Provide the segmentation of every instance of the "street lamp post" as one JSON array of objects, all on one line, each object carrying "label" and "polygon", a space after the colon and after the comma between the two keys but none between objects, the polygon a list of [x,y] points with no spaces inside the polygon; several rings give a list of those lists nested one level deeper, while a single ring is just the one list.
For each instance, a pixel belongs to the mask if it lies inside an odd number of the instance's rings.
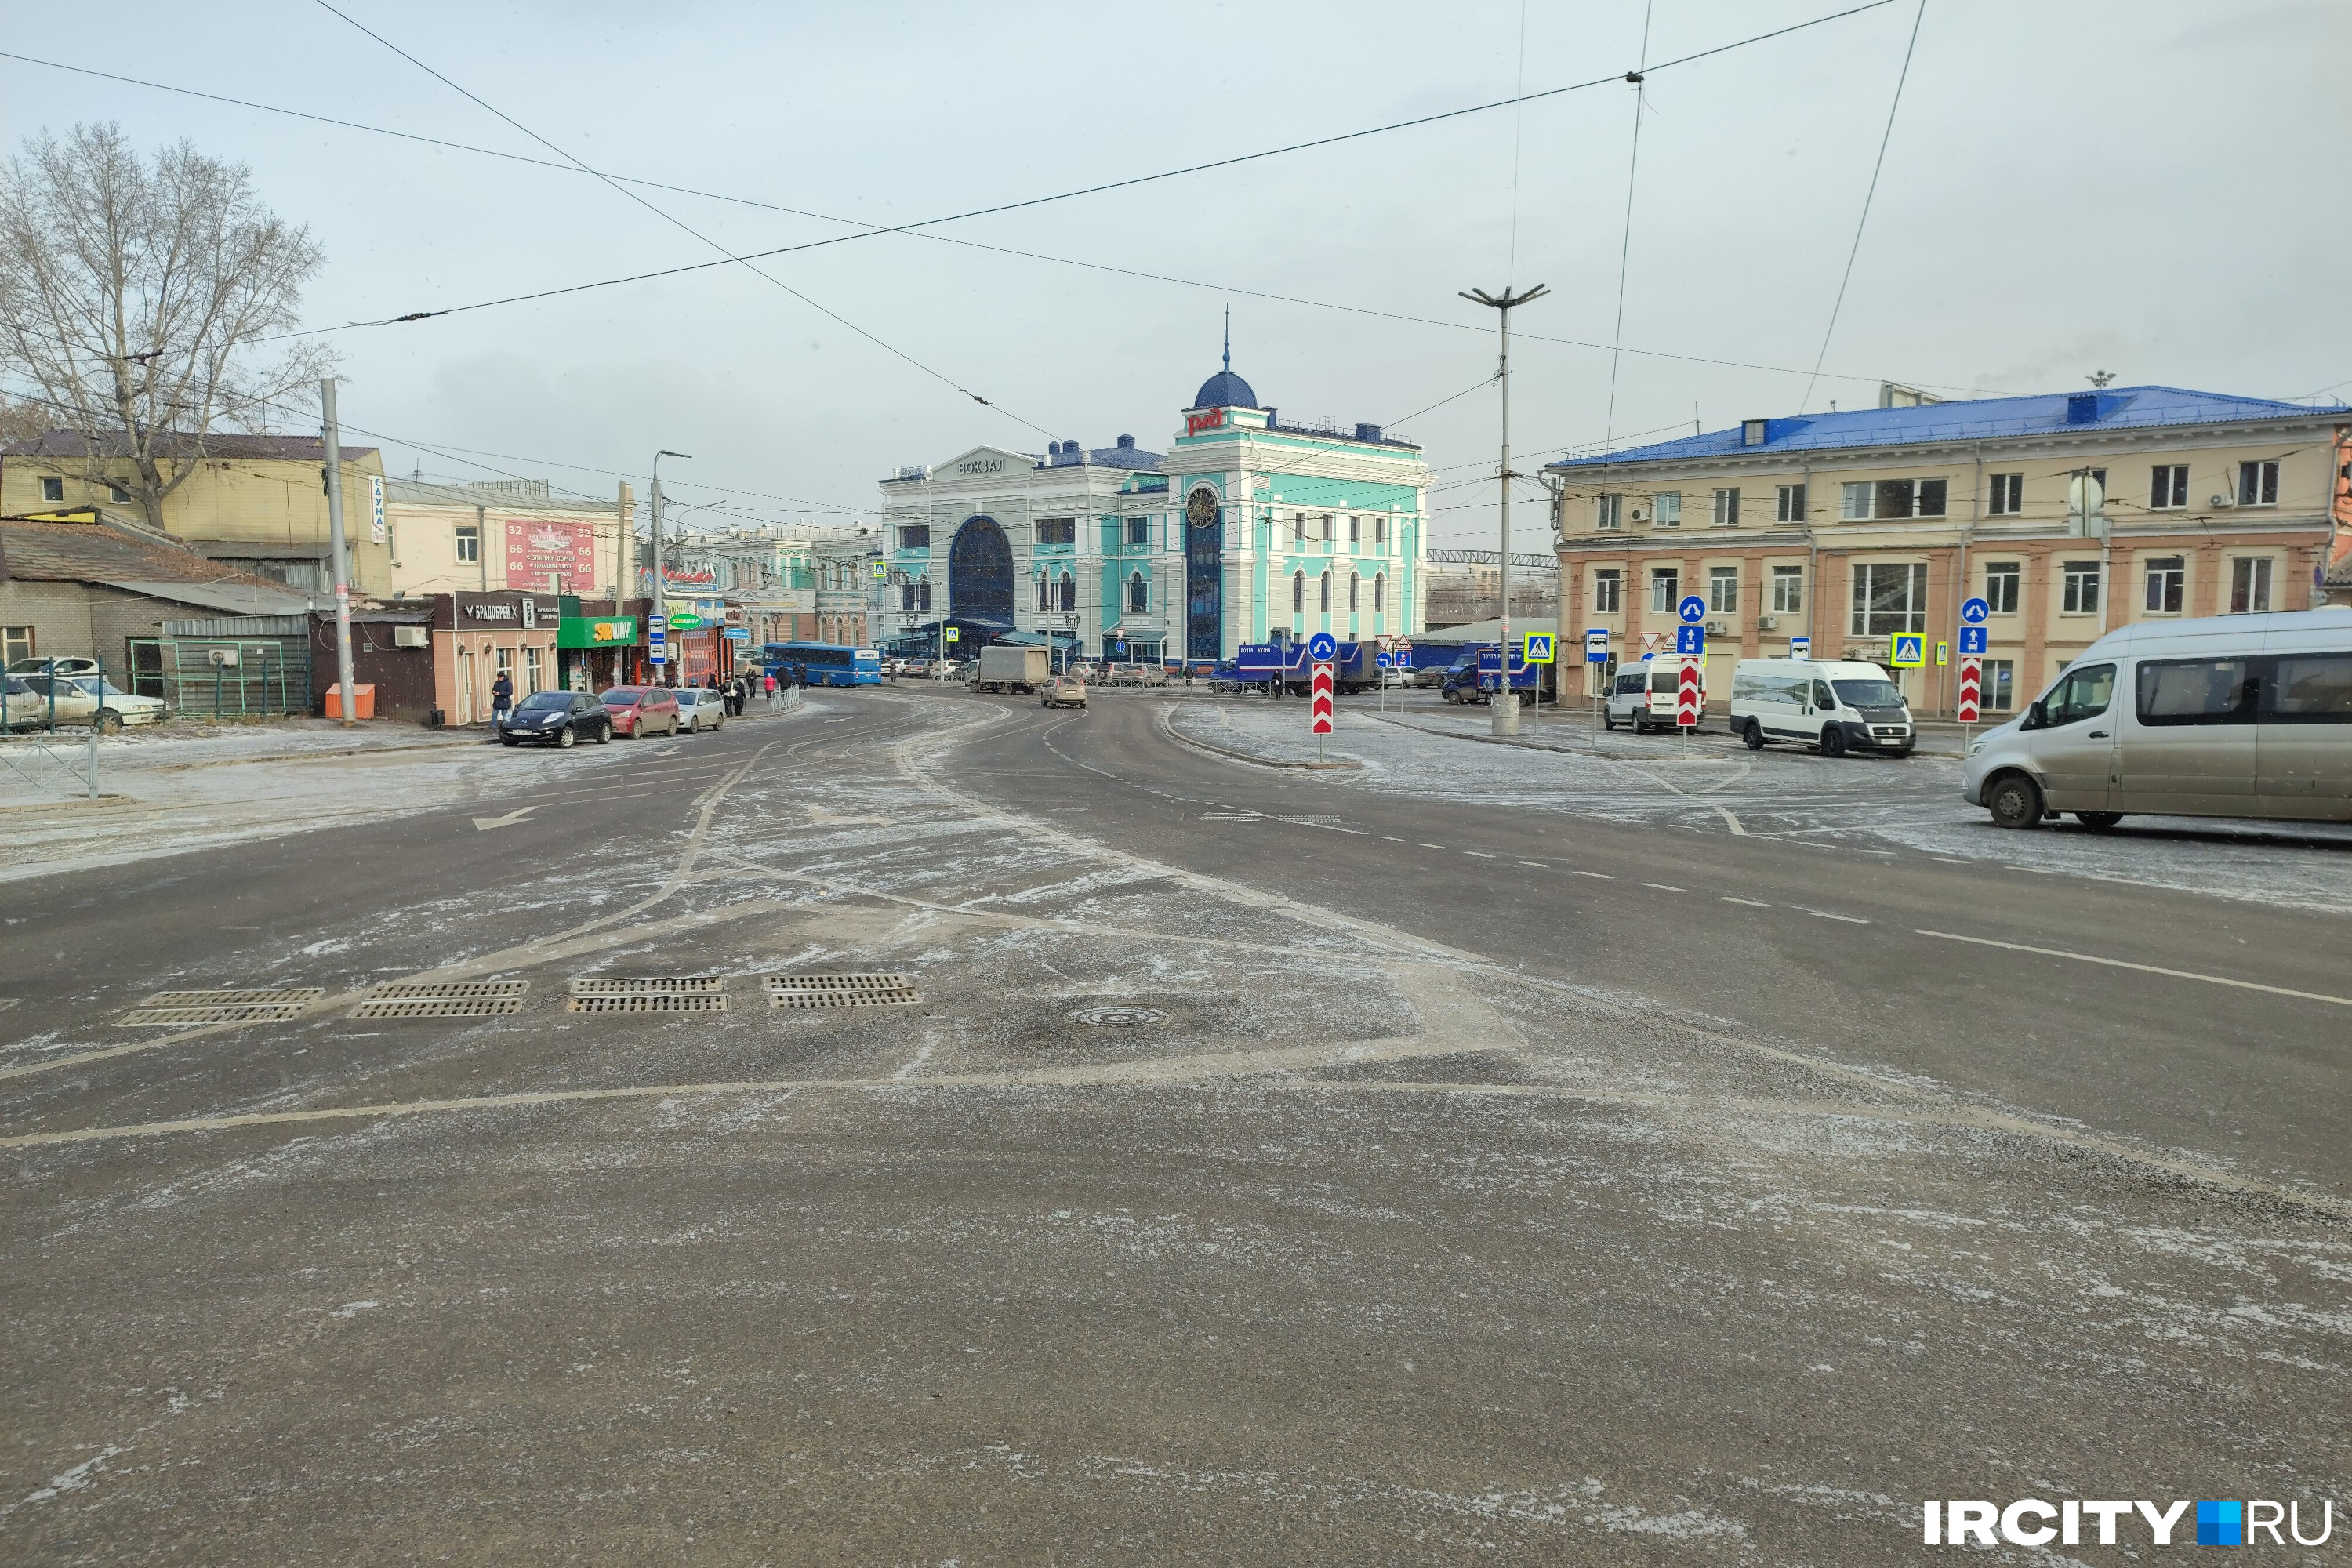
[{"label": "street lamp post", "polygon": [[1509,612],[1511,483],[1517,476],[1511,470],[1508,418],[1508,311],[1548,294],[1548,287],[1539,285],[1516,296],[1507,284],[1498,296],[1479,289],[1462,292],[1460,297],[1497,310],[1500,321],[1500,353],[1497,375],[1501,389],[1499,560],[1501,602],[1497,630],[1498,652],[1498,685],[1492,709],[1492,733],[1515,736],[1518,729],[1516,696],[1511,688],[1510,663],[1511,642]]},{"label": "street lamp post", "polygon": [[656,619],[663,622],[667,637],[666,597],[664,584],[662,526],[663,497],[659,483],[659,462],[664,456],[690,461],[692,456],[662,448],[654,456],[649,497],[651,547],[651,584],[649,625]]}]

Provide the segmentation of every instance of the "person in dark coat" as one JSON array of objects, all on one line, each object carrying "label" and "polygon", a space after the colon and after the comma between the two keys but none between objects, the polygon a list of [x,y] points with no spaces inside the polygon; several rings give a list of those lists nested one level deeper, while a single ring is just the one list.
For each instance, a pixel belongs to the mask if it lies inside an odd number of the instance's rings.
[{"label": "person in dark coat", "polygon": [[513,704],[514,693],[513,683],[508,671],[500,669],[495,679],[491,690],[494,726],[502,726]]}]

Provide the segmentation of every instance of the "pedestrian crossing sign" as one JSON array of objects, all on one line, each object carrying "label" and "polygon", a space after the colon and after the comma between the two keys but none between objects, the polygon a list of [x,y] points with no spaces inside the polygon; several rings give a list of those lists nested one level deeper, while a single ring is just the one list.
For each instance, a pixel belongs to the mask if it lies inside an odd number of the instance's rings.
[{"label": "pedestrian crossing sign", "polygon": [[1555,639],[1550,634],[1530,634],[1526,637],[1523,662],[1527,664],[1549,664],[1555,662]]},{"label": "pedestrian crossing sign", "polygon": [[1895,635],[1892,638],[1890,664],[1896,668],[1922,668],[1925,664],[1925,637],[1916,635]]},{"label": "pedestrian crossing sign", "polygon": [[947,642],[960,642],[961,633],[960,628],[955,626],[946,626],[943,631],[943,640]]}]

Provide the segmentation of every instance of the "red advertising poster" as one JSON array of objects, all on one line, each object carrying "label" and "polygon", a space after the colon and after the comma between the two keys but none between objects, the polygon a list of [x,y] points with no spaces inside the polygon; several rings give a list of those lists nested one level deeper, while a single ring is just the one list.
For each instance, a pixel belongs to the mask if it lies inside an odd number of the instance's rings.
[{"label": "red advertising poster", "polygon": [[506,586],[540,592],[586,592],[595,586],[594,528],[593,524],[512,520],[505,520]]}]

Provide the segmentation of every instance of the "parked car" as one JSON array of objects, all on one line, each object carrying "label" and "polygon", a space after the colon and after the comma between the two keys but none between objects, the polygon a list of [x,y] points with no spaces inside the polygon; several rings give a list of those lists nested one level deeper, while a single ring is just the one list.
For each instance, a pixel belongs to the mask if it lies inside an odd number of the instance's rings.
[{"label": "parked car", "polygon": [[2022,714],[1973,740],[1964,764],[1962,797],[2004,828],[2028,828],[2066,811],[2095,830],[2113,827],[2126,814],[2352,822],[2352,607],[2137,623],[2107,634],[2087,647]]},{"label": "parked car", "polygon": [[89,687],[73,678],[37,673],[5,675],[5,692],[0,692],[0,721],[12,730],[38,729],[50,725],[94,728],[102,733],[118,732],[127,719],[123,710],[102,704],[92,676]]},{"label": "parked car", "polygon": [[612,740],[615,726],[612,710],[596,698],[586,693],[546,689],[525,696],[499,727],[499,739],[507,746],[517,746],[528,741],[568,748],[584,740],[604,743]]},{"label": "parked car", "polygon": [[692,732],[699,732],[705,730],[717,731],[723,727],[725,717],[724,693],[708,689],[686,688],[677,692],[680,728]]},{"label": "parked car", "polygon": [[1698,721],[1703,724],[1706,716],[1706,668],[1703,658],[1662,654],[1646,658],[1634,667],[1621,668],[1603,704],[1603,727],[1613,731],[1621,723],[1628,724],[1638,733],[1646,733],[1653,728],[1675,729],[1681,669],[1686,665],[1697,665],[1700,683]]},{"label": "parked car", "polygon": [[613,723],[614,733],[635,738],[651,734],[675,735],[679,728],[680,711],[676,693],[669,689],[654,686],[614,686],[602,694],[601,701]]},{"label": "parked car", "polygon": [[1840,757],[1851,751],[1875,751],[1907,757],[1916,742],[1913,719],[1900,689],[1878,665],[1852,660],[1741,659],[1735,671],[1731,704],[1731,729],[1750,750],[1761,750],[1768,741],[1792,742],[1815,747],[1826,757]]},{"label": "parked car", "polygon": [[1040,707],[1074,707],[1083,710],[1087,707],[1087,686],[1075,676],[1064,675],[1050,678],[1040,689]]},{"label": "parked car", "polygon": [[162,699],[126,692],[100,676],[94,674],[67,678],[65,684],[100,700],[103,708],[119,714],[125,724],[160,723],[167,715],[167,705]]},{"label": "parked car", "polygon": [[100,673],[100,666],[95,658],[81,657],[29,657],[16,660],[7,666],[6,673],[12,675],[41,672],[77,676]]}]

